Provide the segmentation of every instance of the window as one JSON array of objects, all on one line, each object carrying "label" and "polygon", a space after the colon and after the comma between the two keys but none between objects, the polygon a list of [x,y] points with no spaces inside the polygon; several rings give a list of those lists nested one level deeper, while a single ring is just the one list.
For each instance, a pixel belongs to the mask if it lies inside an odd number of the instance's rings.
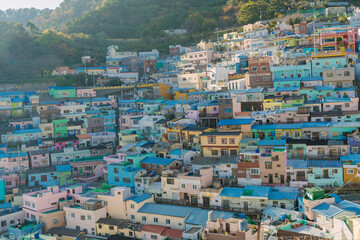
[{"label": "window", "polygon": [[332,72],[328,72],[327,75],[327,77],[333,77],[333,73]]},{"label": "window", "polygon": [[350,76],[350,71],[344,71],[344,76]]},{"label": "window", "polygon": [[332,134],[333,137],[338,137],[339,135],[338,131],[334,131]]},{"label": "window", "polygon": [[359,153],[359,148],[357,147],[352,147],[352,150],[351,148],[352,153]]},{"label": "window", "polygon": [[181,186],[184,190],[186,186],[185,185],[185,184],[182,184]]},{"label": "window", "polygon": [[268,169],[272,169],[272,163],[270,162],[265,162],[265,168]]},{"label": "window", "polygon": [[42,175],[41,178],[41,182],[47,182],[48,180],[47,179],[47,175]]},{"label": "window", "polygon": [[131,215],[131,219],[134,220],[135,219],[135,215]]},{"label": "window", "polygon": [[130,208],[133,209],[135,208],[134,204],[130,204]]},{"label": "window", "polygon": [[347,174],[354,174],[354,169],[347,169]]},{"label": "window", "polygon": [[85,220],[85,215],[81,215],[80,219],[81,217],[81,220]]},{"label": "window", "polygon": [[192,185],[193,189],[197,189],[197,185],[193,185],[193,187]]},{"label": "window", "polygon": [[211,144],[215,144],[216,142],[216,138],[214,137],[208,137],[208,143]]},{"label": "window", "polygon": [[229,140],[229,144],[235,144],[235,138],[230,138]]},{"label": "window", "polygon": [[348,107],[346,108],[350,107],[350,104],[349,103],[345,103],[345,107]]},{"label": "window", "polygon": [[251,71],[254,72],[255,72],[259,69],[256,67],[251,67]]},{"label": "window", "polygon": [[146,217],[144,216],[142,216],[142,221],[146,221]]},{"label": "window", "polygon": [[157,223],[158,223],[158,218],[154,218],[154,222]]},{"label": "window", "polygon": [[102,225],[100,223],[98,226],[99,229],[102,229]]},{"label": "window", "polygon": [[227,144],[227,139],[225,138],[221,138],[221,143],[223,144]]},{"label": "window", "polygon": [[119,172],[118,168],[114,168],[114,173],[119,173]]},{"label": "window", "polygon": [[119,182],[119,176],[115,176],[114,179],[115,182]]},{"label": "window", "polygon": [[281,208],[285,209],[286,207],[285,203],[280,203],[280,208]]},{"label": "window", "polygon": [[338,172],[338,169],[332,169],[332,173],[335,174],[339,173]]},{"label": "window", "polygon": [[114,226],[109,226],[109,230],[114,230]]},{"label": "window", "polygon": [[250,171],[251,175],[259,175],[259,169],[257,168],[251,168]]},{"label": "window", "polygon": [[87,215],[87,219],[90,220],[91,220],[91,215]]},{"label": "window", "polygon": [[218,155],[218,150],[212,150],[212,155],[215,155],[213,156]]},{"label": "window", "polygon": [[151,239],[155,239],[156,240],[157,239],[157,235],[151,235]]},{"label": "window", "polygon": [[91,166],[85,166],[85,170],[89,171],[94,169],[93,168],[92,166]]},{"label": "window", "polygon": [[54,218],[53,221],[54,224],[57,224],[58,223],[58,219],[56,218]]},{"label": "window", "polygon": [[123,181],[123,183],[130,183],[131,182],[130,178],[125,178],[124,176]]},{"label": "window", "polygon": [[71,217],[74,218],[75,218],[75,213],[70,213]]},{"label": "window", "polygon": [[260,69],[262,71],[267,71],[268,70],[267,66],[261,66]]},{"label": "window", "polygon": [[272,203],[273,207],[277,207],[278,205],[278,201],[273,201],[273,205]]},{"label": "window", "polygon": [[170,222],[171,224],[170,219],[166,219],[166,224],[170,224]]},{"label": "window", "polygon": [[237,155],[237,150],[231,149],[230,151],[230,155],[235,156]]},{"label": "window", "polygon": [[167,179],[167,184],[172,185],[174,185],[174,179]]}]

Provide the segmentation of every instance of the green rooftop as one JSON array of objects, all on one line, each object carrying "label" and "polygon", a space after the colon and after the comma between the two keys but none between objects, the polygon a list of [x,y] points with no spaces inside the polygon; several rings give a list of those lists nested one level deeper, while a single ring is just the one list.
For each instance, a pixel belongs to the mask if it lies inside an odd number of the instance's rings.
[{"label": "green rooftop", "polygon": [[244,190],[242,195],[245,196],[252,196],[253,195],[253,191],[254,190],[246,189]]},{"label": "green rooftop", "polygon": [[70,162],[79,162],[94,161],[104,161],[103,158],[105,156],[91,156],[93,157],[88,157],[84,158],[74,159],[70,160]]},{"label": "green rooftop", "polygon": [[47,212],[41,212],[44,214],[50,214],[55,212],[59,212],[61,210],[57,209],[53,209],[55,210],[45,211]]}]

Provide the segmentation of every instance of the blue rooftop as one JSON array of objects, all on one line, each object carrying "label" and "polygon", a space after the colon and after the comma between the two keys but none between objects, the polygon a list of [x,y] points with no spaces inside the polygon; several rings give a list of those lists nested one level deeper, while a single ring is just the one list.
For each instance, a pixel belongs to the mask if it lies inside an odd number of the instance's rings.
[{"label": "blue rooftop", "polygon": [[41,132],[41,129],[37,128],[33,128],[35,129],[30,129],[18,130],[14,130],[14,134],[21,134],[32,133],[36,133]]},{"label": "blue rooftop", "polygon": [[313,211],[327,217],[331,218],[344,211],[344,210],[328,203],[325,202],[321,204],[312,209],[312,211]]},{"label": "blue rooftop", "polygon": [[[208,216],[209,210],[201,209],[194,208],[190,213],[188,217],[186,218],[184,222],[187,224],[196,225],[206,226],[206,223],[208,219]],[[223,218],[224,219],[228,219],[234,217],[234,213],[229,212],[215,211],[214,211],[216,214],[216,218],[219,219]]]},{"label": "blue rooftop", "polygon": [[286,140],[259,140],[258,143],[259,146],[285,146],[286,144]]},{"label": "blue rooftop", "polygon": [[337,205],[342,209],[346,211],[349,211],[354,212],[357,214],[355,215],[360,215],[360,204],[346,200],[345,200],[341,202]]},{"label": "blue rooftop", "polygon": [[71,171],[72,169],[70,164],[66,165],[56,165],[56,171],[59,172],[64,172]]},{"label": "blue rooftop", "polygon": [[275,92],[279,92],[290,91],[298,91],[299,89],[299,87],[277,87],[275,90]]},{"label": "blue rooftop", "polygon": [[243,119],[221,119],[217,125],[218,126],[235,125],[251,124],[253,120],[254,119],[249,118],[245,118]]},{"label": "blue rooftop", "polygon": [[[269,196],[271,191],[271,187],[262,186],[258,186],[246,185],[243,192],[243,196],[263,197],[267,197]],[[251,195],[246,194],[249,193],[250,193],[251,191]]]},{"label": "blue rooftop", "polygon": [[166,165],[170,165],[174,160],[175,162],[175,159],[162,158],[158,157],[147,157],[141,161],[141,163],[152,164]]},{"label": "blue rooftop", "polygon": [[278,124],[262,125],[254,125],[253,124],[252,129],[260,129],[258,130],[267,129],[300,129],[302,128],[302,124],[301,123],[297,123],[295,124]]},{"label": "blue rooftop", "polygon": [[170,205],[151,203],[145,203],[138,211],[138,213],[144,213],[161,215],[168,216],[183,218],[187,217],[194,208],[190,207],[182,206]]},{"label": "blue rooftop", "polygon": [[184,155],[190,151],[188,150],[175,149],[173,150],[169,153],[169,155],[173,155],[182,156],[183,153]]},{"label": "blue rooftop", "polygon": [[284,200],[282,199],[291,200],[296,200],[298,196],[298,193],[296,192],[285,192],[275,191],[271,191],[270,194],[269,199],[272,200]]},{"label": "blue rooftop", "polygon": [[132,198],[126,200],[137,202],[135,203],[139,203],[148,199],[152,197],[152,195],[146,193],[141,195],[140,195],[132,197]]},{"label": "blue rooftop", "polygon": [[225,197],[240,198],[242,194],[244,189],[242,188],[236,188],[228,187],[224,187],[219,196]]},{"label": "blue rooftop", "polygon": [[323,102],[326,103],[343,102],[351,102],[351,99],[349,98],[327,98],[323,99]]},{"label": "blue rooftop", "polygon": [[295,169],[307,169],[308,167],[308,160],[288,159],[286,165],[289,167],[291,167]]},{"label": "blue rooftop", "polygon": [[63,87],[55,86],[51,86],[53,87],[49,87],[49,89],[60,90],[75,90],[75,87],[69,87],[71,86],[67,87]]},{"label": "blue rooftop", "polygon": [[342,164],[341,161],[329,160],[309,160],[308,163],[308,167],[319,167],[324,168],[322,167],[333,168],[342,168]]}]

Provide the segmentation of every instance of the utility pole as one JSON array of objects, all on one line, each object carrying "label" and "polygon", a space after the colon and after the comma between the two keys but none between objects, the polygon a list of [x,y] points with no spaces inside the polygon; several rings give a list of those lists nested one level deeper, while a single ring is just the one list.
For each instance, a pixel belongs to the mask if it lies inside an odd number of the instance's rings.
[{"label": "utility pole", "polygon": [[314,43],[314,57],[316,53],[316,32],[315,34],[316,27],[315,26],[316,22],[316,18],[315,9],[314,12],[314,19],[313,30],[314,34],[313,32],[314,36],[314,41],[313,39]]},{"label": "utility pole", "polygon": [[218,28],[216,28],[217,32],[217,46],[219,52],[219,39]]},{"label": "utility pole", "polygon": [[87,88],[88,79],[87,78],[87,72],[86,63],[86,59],[84,59],[85,67],[85,83]]}]

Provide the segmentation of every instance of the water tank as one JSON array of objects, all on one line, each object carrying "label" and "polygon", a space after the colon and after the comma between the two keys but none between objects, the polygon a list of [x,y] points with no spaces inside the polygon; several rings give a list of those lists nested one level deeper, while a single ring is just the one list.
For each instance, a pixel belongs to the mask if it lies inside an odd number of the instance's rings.
[{"label": "water tank", "polygon": [[154,175],[155,177],[156,175],[156,171],[152,171],[152,172]]},{"label": "water tank", "polygon": [[246,218],[246,214],[245,213],[241,213],[240,216],[241,219],[245,219]]},{"label": "water tank", "polygon": [[287,215],[285,214],[284,214],[279,218],[283,221],[285,221],[287,219]]},{"label": "water tank", "polygon": [[215,212],[211,210],[211,211],[208,212],[208,221],[212,222],[216,222],[216,213]]},{"label": "water tank", "polygon": [[194,173],[192,171],[187,174],[190,176],[192,176]]},{"label": "water tank", "polygon": [[14,212],[18,212],[19,211],[19,207],[16,205],[15,204],[12,208],[13,213]]},{"label": "water tank", "polygon": [[244,232],[248,231],[248,224],[246,220],[241,220],[239,223],[239,227],[240,231]]}]

